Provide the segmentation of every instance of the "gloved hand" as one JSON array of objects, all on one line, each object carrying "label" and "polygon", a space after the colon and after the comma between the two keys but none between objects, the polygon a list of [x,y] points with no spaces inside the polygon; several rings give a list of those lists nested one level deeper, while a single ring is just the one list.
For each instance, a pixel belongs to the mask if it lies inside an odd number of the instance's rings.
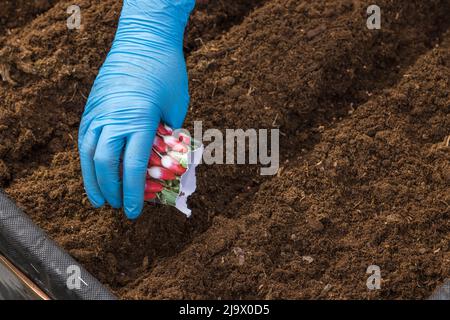
[{"label": "gloved hand", "polygon": [[[174,128],[180,128],[185,118],[189,101],[187,72],[183,52],[183,43],[184,31],[189,15],[195,4],[195,0],[124,0],[123,7],[116,36],[111,49],[97,77],[87,102],[80,126],[78,143],[85,189],[89,199],[94,207],[101,207],[107,201],[114,209],[123,207],[128,218],[135,219],[140,215],[144,202],[144,190],[147,166],[153,142],[158,125],[161,121]],[[123,165],[123,180],[120,174],[121,160]]]}]

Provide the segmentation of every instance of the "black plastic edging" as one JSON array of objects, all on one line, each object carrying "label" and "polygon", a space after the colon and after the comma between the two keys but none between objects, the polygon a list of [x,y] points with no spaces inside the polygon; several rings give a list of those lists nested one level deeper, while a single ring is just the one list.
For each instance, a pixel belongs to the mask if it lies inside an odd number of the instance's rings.
[{"label": "black plastic edging", "polygon": [[80,300],[112,300],[116,299],[114,295],[89,273],[68,254],[46,235],[43,230],[34,224],[28,216],[24,213],[0,190],[0,252],[47,294],[51,299]]},{"label": "black plastic edging", "polygon": [[430,298],[430,300],[444,300],[449,301],[450,299],[450,280],[447,280],[443,285],[436,289]]}]

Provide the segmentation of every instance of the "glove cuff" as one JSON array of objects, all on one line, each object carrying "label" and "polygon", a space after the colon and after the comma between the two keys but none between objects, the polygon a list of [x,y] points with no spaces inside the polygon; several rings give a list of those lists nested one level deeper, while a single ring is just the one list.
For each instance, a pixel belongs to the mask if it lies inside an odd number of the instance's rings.
[{"label": "glove cuff", "polygon": [[133,12],[136,14],[143,14],[152,17],[153,14],[160,13],[158,14],[164,13],[176,19],[180,23],[185,26],[192,11],[195,6],[196,0],[124,0],[124,11],[129,12]]},{"label": "glove cuff", "polygon": [[161,44],[168,48],[175,48],[182,49],[185,28],[191,12],[195,6],[195,0],[124,0],[124,3],[118,29],[116,36],[116,41],[125,41],[130,38],[141,38],[150,42]]}]

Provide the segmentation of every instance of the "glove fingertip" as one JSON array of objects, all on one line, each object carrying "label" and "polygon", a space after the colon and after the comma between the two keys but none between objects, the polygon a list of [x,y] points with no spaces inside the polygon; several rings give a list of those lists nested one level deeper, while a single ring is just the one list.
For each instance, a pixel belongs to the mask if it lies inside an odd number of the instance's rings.
[{"label": "glove fingertip", "polygon": [[139,205],[133,206],[129,206],[125,207],[125,213],[126,217],[130,220],[135,220],[141,216],[143,208],[143,204],[141,205],[137,204]]}]

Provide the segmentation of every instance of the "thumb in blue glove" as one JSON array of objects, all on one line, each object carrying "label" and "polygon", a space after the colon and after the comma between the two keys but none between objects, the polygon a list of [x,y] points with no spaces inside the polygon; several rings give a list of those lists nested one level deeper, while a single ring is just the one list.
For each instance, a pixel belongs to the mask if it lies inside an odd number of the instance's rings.
[{"label": "thumb in blue glove", "polygon": [[[131,219],[137,218],[143,209],[145,180],[148,161],[158,124],[163,122],[174,128],[180,128],[186,115],[189,101],[187,72],[183,51],[183,41],[184,31],[189,15],[195,4],[195,0],[125,0],[116,36],[111,49],[99,73],[91,91],[81,122],[78,142],[84,185],[90,202],[96,207],[101,207],[107,202],[114,208],[124,207],[125,214]],[[121,158],[123,162],[123,180],[120,175]]]}]

